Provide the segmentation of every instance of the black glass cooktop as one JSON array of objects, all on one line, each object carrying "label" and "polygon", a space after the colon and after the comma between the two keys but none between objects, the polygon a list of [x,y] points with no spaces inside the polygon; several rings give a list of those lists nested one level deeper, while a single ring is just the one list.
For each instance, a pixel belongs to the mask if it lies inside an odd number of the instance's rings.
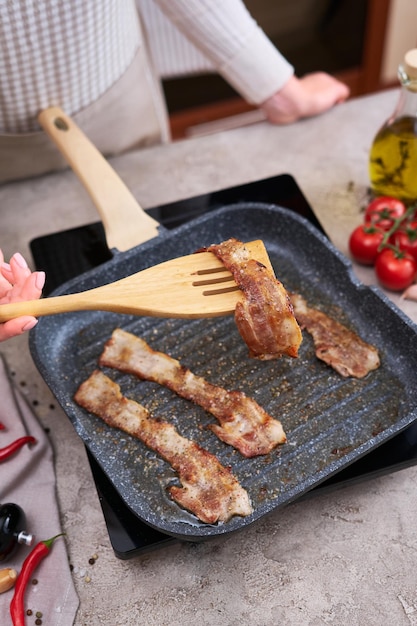
[{"label": "black glass cooktop", "polygon": [[[271,203],[290,209],[305,217],[321,229],[320,225],[306,199],[295,181],[291,176],[285,174],[152,208],[147,211],[166,228],[171,229],[208,211],[241,201],[251,201]],[[98,222],[92,224],[44,236],[33,240],[30,245],[36,267],[47,272],[45,296],[64,282],[110,259],[112,255],[107,247],[102,224]],[[111,543],[116,556],[122,559],[129,559],[150,550],[158,549],[177,540],[155,530],[137,518],[124,503],[93,457],[88,453],[91,467]],[[414,424],[317,487],[304,497],[312,497],[316,493],[337,488],[417,464],[417,424]]]}]

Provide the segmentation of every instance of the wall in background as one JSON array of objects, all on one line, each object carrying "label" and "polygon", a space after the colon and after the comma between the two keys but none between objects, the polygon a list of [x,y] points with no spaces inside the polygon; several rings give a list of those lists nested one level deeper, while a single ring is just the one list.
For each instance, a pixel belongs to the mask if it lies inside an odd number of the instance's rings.
[{"label": "wall in background", "polygon": [[388,18],[387,29],[383,54],[380,79],[382,84],[391,84],[396,81],[397,69],[406,51],[417,46],[417,4],[416,0],[391,0]]}]

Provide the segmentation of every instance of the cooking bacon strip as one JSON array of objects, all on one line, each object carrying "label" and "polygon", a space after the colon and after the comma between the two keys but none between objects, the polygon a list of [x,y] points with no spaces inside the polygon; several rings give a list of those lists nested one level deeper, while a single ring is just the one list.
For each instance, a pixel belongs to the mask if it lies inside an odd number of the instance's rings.
[{"label": "cooking bacon strip", "polygon": [[271,270],[258,261],[251,259],[248,251],[242,242],[233,238],[217,245],[212,245],[206,249],[215,254],[232,274],[237,284],[244,293],[244,300],[238,303],[235,310],[235,321],[238,329],[249,350],[250,357],[266,360],[274,359],[283,355],[297,357],[299,346],[302,340],[302,334],[294,315],[289,297],[281,282],[277,279]]},{"label": "cooking bacon strip", "polygon": [[169,491],[172,498],[181,506],[192,512],[204,523],[227,522],[233,515],[246,516],[252,512],[249,496],[230,471],[221,464],[216,457],[195,443],[181,436],[171,424],[152,418],[146,408],[134,401],[123,396],[118,385],[104,374],[96,369],[88,379],[81,384],[75,395],[75,401],[88,411],[95,414],[111,427],[119,428],[130,435],[139,439],[147,446],[162,456],[178,474],[182,486],[170,486]]},{"label": "cooking bacon strip", "polygon": [[308,306],[304,298],[297,294],[291,294],[291,301],[293,305],[296,317],[302,328],[306,329],[312,336],[316,350],[316,356],[329,365],[344,377],[350,377],[363,378],[371,371],[379,367],[380,361],[377,349],[373,346],[363,341],[358,335],[324,313]]},{"label": "cooking bacon strip", "polygon": [[216,417],[221,425],[213,424],[209,427],[221,440],[237,449],[247,458],[268,453],[279,444],[285,443],[286,437],[280,422],[274,419],[252,399],[239,391],[227,391],[208,382],[203,378],[195,375],[176,360],[164,353],[155,351],[141,338],[120,329],[115,328],[99,359],[99,364],[132,374],[140,378],[158,383],[167,387],[179,395],[199,405]]}]

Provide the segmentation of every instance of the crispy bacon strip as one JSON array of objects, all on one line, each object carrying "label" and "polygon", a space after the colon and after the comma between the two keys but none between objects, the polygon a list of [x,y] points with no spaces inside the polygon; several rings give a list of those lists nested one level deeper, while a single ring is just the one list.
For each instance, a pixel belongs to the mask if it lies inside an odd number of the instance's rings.
[{"label": "crispy bacon strip", "polygon": [[169,462],[179,476],[181,486],[170,486],[169,491],[172,498],[181,506],[192,512],[204,523],[227,522],[233,515],[246,516],[252,512],[249,496],[228,468],[223,467],[216,457],[195,443],[181,436],[171,424],[152,418],[146,408],[134,401],[123,396],[118,385],[97,369],[88,379],[81,384],[75,395],[75,401],[88,411],[98,416],[111,427],[119,428],[130,435],[139,439]]},{"label": "crispy bacon strip", "polygon": [[380,361],[377,349],[373,346],[363,341],[358,335],[324,313],[308,306],[304,298],[297,294],[291,294],[291,301],[293,305],[296,317],[302,328],[306,329],[312,336],[316,350],[316,356],[325,362],[344,377],[349,377],[363,378],[371,371],[379,367]]},{"label": "crispy bacon strip", "polygon": [[302,334],[294,315],[289,297],[281,282],[277,280],[272,271],[261,263],[251,258],[247,249],[242,242],[233,238],[217,245],[212,245],[206,249],[215,254],[232,274],[237,284],[244,293],[244,300],[238,303],[235,310],[235,319],[238,330],[249,349],[250,356],[256,358],[265,360],[274,359],[283,355],[297,357],[299,346],[302,340]]},{"label": "crispy bacon strip", "polygon": [[199,405],[216,417],[221,425],[213,424],[209,427],[221,440],[237,449],[247,458],[268,453],[279,444],[286,443],[286,437],[280,422],[274,419],[252,399],[238,391],[229,391],[208,382],[203,378],[195,375],[176,360],[164,353],[155,351],[141,338],[120,329],[115,329],[106,345],[99,359],[99,364],[132,374],[140,378],[158,383],[167,387],[179,395]]}]

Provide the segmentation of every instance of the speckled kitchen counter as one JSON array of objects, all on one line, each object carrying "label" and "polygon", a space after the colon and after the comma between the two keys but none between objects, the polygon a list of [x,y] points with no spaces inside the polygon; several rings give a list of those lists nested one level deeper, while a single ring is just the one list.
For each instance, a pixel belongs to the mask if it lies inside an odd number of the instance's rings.
[{"label": "speckled kitchen counter", "polygon": [[[417,624],[417,590],[415,570],[417,547],[417,501],[415,489],[417,466],[298,502],[278,511],[236,535],[199,544],[178,543],[127,561],[116,559],[111,546],[84,447],[32,363],[25,336],[2,344],[1,348],[23,389],[50,434],[55,453],[59,504],[80,605],[75,624],[79,626],[167,626],[200,624],[206,626],[305,626],[363,624],[370,626],[407,626]],[[318,118],[285,127],[273,127],[265,123],[123,155],[110,161],[144,208],[282,173],[292,173],[334,244],[346,253],[349,232],[361,219],[360,209],[367,199],[367,161],[369,146],[379,125],[393,111],[398,92],[392,90],[381,94],[355,99]],[[17,249],[31,259],[28,244],[34,237],[97,221],[97,212],[73,173],[65,172],[0,187],[1,242],[6,258]],[[417,303],[399,302],[406,313],[417,323]],[[356,268],[362,281],[373,283],[373,271]],[[99,556],[93,566],[88,563],[93,553]]]}]

